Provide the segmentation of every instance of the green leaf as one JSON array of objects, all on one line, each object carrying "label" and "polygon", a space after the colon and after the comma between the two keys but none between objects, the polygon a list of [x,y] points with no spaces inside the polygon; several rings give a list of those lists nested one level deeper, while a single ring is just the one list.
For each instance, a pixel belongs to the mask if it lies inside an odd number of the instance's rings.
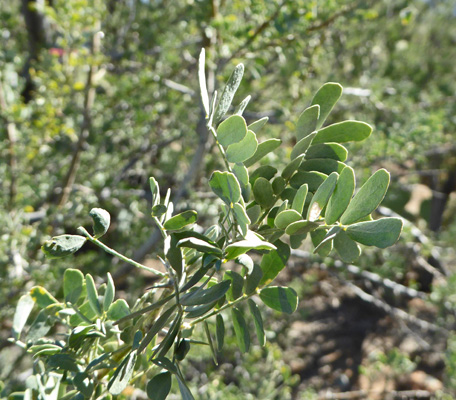
[{"label": "green leaf", "polygon": [[332,225],[339,219],[346,209],[352,198],[355,186],[355,178],[353,169],[348,166],[342,170],[333,193],[327,205],[325,216],[326,225]]},{"label": "green leaf", "polygon": [[232,144],[227,148],[226,155],[227,160],[232,163],[240,163],[248,159],[254,155],[256,150],[258,146],[258,142],[255,134],[253,131],[249,130],[242,140],[240,142]]},{"label": "green leaf", "polygon": [[247,126],[245,120],[242,116],[237,115],[233,115],[228,118],[219,125],[217,129],[217,139],[222,146],[227,147],[232,144],[240,142],[246,135],[248,131]]},{"label": "green leaf", "polygon": [[225,327],[223,317],[219,314],[217,314],[216,319],[216,334],[217,350],[220,352],[222,350],[224,343],[225,331]]},{"label": "green leaf", "polygon": [[298,221],[302,219],[301,214],[295,210],[285,210],[279,213],[275,218],[274,223],[277,228],[285,230],[287,226],[294,222]]},{"label": "green leaf", "polygon": [[251,231],[248,231],[245,240],[238,241],[229,245],[225,248],[225,257],[228,261],[236,258],[250,250],[273,250],[277,248],[274,245],[261,239],[258,235]]},{"label": "green leaf", "polygon": [[191,306],[208,304],[216,301],[223,297],[226,294],[230,287],[231,281],[225,280],[207,289],[198,289],[185,295],[181,297],[180,303],[185,306]]},{"label": "green leaf", "polygon": [[241,191],[239,183],[234,174],[227,172],[214,171],[209,181],[209,184],[214,193],[220,198],[229,206],[231,207],[232,204],[239,202],[241,195]]},{"label": "green leaf", "polygon": [[269,118],[267,116],[255,121],[248,126],[248,128],[256,133],[268,122]]},{"label": "green leaf", "polygon": [[285,180],[289,180],[290,178],[294,173],[300,166],[304,158],[304,155],[300,155],[291,161],[283,170],[281,175]]},{"label": "green leaf", "polygon": [[372,132],[372,128],[369,124],[359,121],[349,120],[334,124],[319,130],[312,143],[314,144],[333,142],[342,143],[352,141],[362,141],[369,137]]},{"label": "green leaf", "polygon": [[320,186],[313,197],[308,209],[307,218],[310,221],[314,221],[318,219],[323,209],[326,205],[334,190],[339,175],[337,173],[333,172]]},{"label": "green leaf", "polygon": [[301,220],[291,224],[287,227],[285,231],[287,235],[291,236],[292,235],[301,235],[306,234],[311,231],[316,229],[319,225],[318,223],[310,221],[305,220]]},{"label": "green leaf", "polygon": [[178,334],[179,333],[182,320],[182,314],[180,311],[176,316],[173,322],[164,338],[160,343],[158,347],[155,351],[152,357],[156,354],[156,358],[162,358],[166,355],[169,350],[173,345]]},{"label": "green leaf", "polygon": [[174,313],[175,309],[176,311],[177,304],[174,304],[167,309],[156,319],[154,323],[141,342],[137,350],[139,354],[148,346],[155,337],[165,326],[168,321]]},{"label": "green leaf", "polygon": [[96,314],[100,316],[102,315],[102,311],[98,299],[98,294],[93,278],[90,274],[86,274],[86,281],[87,295],[89,303],[92,309]]},{"label": "green leaf", "polygon": [[398,218],[381,218],[383,219],[372,221],[362,222],[351,225],[346,229],[346,232],[349,237],[359,243],[369,246],[375,246],[381,248],[385,248],[393,245],[399,238],[402,228],[402,220]]},{"label": "green leaf", "polygon": [[197,212],[193,210],[188,210],[174,216],[165,222],[163,226],[166,230],[179,230],[187,226],[195,223],[197,219]]},{"label": "green leaf", "polygon": [[277,172],[277,169],[269,165],[265,165],[258,168],[250,174],[250,178],[249,179],[252,186],[253,186],[257,178],[262,177],[269,181],[270,180],[274,177]]},{"label": "green leaf", "polygon": [[254,264],[254,265],[251,272],[247,276],[245,280],[245,287],[244,292],[248,295],[253,293],[257,288],[258,287],[263,276],[263,272],[261,268],[258,264]]},{"label": "green leaf", "polygon": [[160,201],[160,197],[159,186],[156,180],[152,177],[149,178],[149,183],[152,196],[152,207],[159,205]]},{"label": "green leaf", "polygon": [[233,325],[238,345],[242,353],[248,352],[250,345],[250,337],[246,323],[241,311],[238,308],[234,307],[232,308],[231,313],[233,321]]},{"label": "green leaf", "polygon": [[115,295],[115,285],[112,277],[110,273],[108,271],[107,276],[107,285],[103,301],[103,309],[104,311],[108,311],[114,299]]},{"label": "green leaf", "polygon": [[248,299],[248,303],[250,311],[254,319],[255,329],[256,329],[256,333],[260,346],[264,346],[266,342],[266,338],[264,330],[262,317],[259,309],[257,305],[252,299]]},{"label": "green leaf", "polygon": [[226,85],[223,91],[215,111],[214,118],[214,122],[217,123],[225,115],[229,108],[232,102],[234,95],[238,88],[242,78],[244,72],[244,68],[243,64],[238,64],[235,68],[233,72],[228,80]]},{"label": "green leaf", "polygon": [[182,251],[180,247],[177,246],[179,241],[173,233],[165,238],[164,245],[164,251],[167,259],[171,267],[176,273],[179,280],[184,272],[184,265]]},{"label": "green leaf", "polygon": [[341,232],[342,228],[339,226],[333,226],[333,227],[329,229],[324,237],[320,242],[314,249],[314,253],[319,253],[319,251],[333,241],[337,234]]},{"label": "green leaf", "polygon": [[161,217],[167,212],[168,208],[167,206],[161,204],[157,204],[152,207],[151,215],[154,217],[160,218]]},{"label": "green leaf", "polygon": [[300,171],[316,171],[321,172],[328,175],[334,172],[341,173],[346,166],[346,164],[335,160],[329,159],[312,159],[308,160],[304,160],[301,164],[299,168]]},{"label": "green leaf", "polygon": [[293,148],[290,156],[291,160],[293,160],[305,153],[310,146],[317,132],[313,132],[297,142],[295,146]]},{"label": "green leaf", "polygon": [[[325,238],[327,233],[329,229],[327,228],[318,228],[318,229],[311,231],[311,239],[314,246],[317,247],[320,243]],[[333,247],[333,242],[334,241],[330,240],[320,247],[318,251],[318,254],[323,257],[327,256],[331,251]]]},{"label": "green leaf", "polygon": [[276,176],[272,182],[272,185],[273,191],[275,195],[279,195],[282,193],[286,186],[286,182],[284,178],[280,176]]},{"label": "green leaf", "polygon": [[302,244],[302,243],[307,237],[307,233],[305,233],[301,234],[291,235],[289,239],[290,241],[290,245],[291,249],[299,249]]},{"label": "green leaf", "polygon": [[309,172],[299,171],[295,174],[294,174],[290,181],[290,184],[293,188],[298,189],[303,185],[307,183],[309,192],[315,192],[326,179],[327,179],[328,175],[320,172],[315,171]]},{"label": "green leaf", "polygon": [[316,104],[305,109],[301,114],[298,119],[296,127],[296,136],[298,141],[304,138],[316,130],[318,120],[320,112],[320,105]]},{"label": "green leaf", "polygon": [[317,103],[320,107],[320,113],[317,125],[318,130],[323,124],[334,106],[337,102],[341,95],[343,90],[341,85],[337,83],[330,82],[323,85],[317,92],[312,100],[311,105],[316,105]]},{"label": "green leaf", "polygon": [[51,369],[59,369],[67,371],[75,372],[79,372],[79,369],[77,365],[76,361],[71,355],[67,354],[56,354],[51,356],[47,360],[47,366]]},{"label": "green leaf", "polygon": [[260,291],[259,295],[264,304],[273,309],[282,312],[289,314],[293,313],[297,308],[298,302],[298,298],[296,292],[292,288],[284,287],[266,287]]},{"label": "green leaf", "polygon": [[196,318],[201,316],[205,314],[210,310],[211,310],[216,306],[217,302],[218,301],[214,301],[214,302],[207,304],[196,306],[192,306],[186,307],[185,312],[186,310],[186,318]]},{"label": "green leaf", "polygon": [[234,114],[242,116],[242,115],[251,99],[251,95],[248,95],[236,108],[234,112]]},{"label": "green leaf", "polygon": [[277,249],[272,251],[267,254],[263,255],[260,265],[261,269],[263,273],[263,276],[260,282],[262,284],[267,284],[273,280],[285,266],[288,259],[290,255],[290,249],[288,245],[279,240],[273,243]]},{"label": "green leaf", "polygon": [[84,277],[81,271],[75,269],[67,268],[64,273],[63,285],[65,301],[69,302],[73,304],[76,304],[83,290],[84,281]]},{"label": "green leaf", "polygon": [[227,280],[231,282],[230,288],[229,289],[226,294],[227,298],[229,301],[233,301],[237,299],[242,296],[242,294],[244,283],[244,279],[241,275],[234,271],[229,270],[225,272],[224,276],[224,280]]},{"label": "green leaf", "polygon": [[180,377],[179,375],[176,375],[178,382],[179,389],[182,397],[182,400],[194,400],[194,398],[192,394],[186,384]]},{"label": "green leaf", "polygon": [[310,146],[306,153],[306,159],[312,159],[317,158],[324,159],[328,158],[343,162],[347,159],[348,152],[345,147],[337,143],[320,143],[322,144],[317,144]]},{"label": "green leaf", "polygon": [[169,393],[171,389],[171,385],[172,381],[170,372],[166,371],[158,374],[153,377],[148,383],[146,388],[146,392],[149,399],[154,400],[165,400]]},{"label": "green leaf", "polygon": [[39,308],[45,308],[52,304],[54,304],[58,303],[56,299],[43,287],[39,286],[34,286],[30,291],[30,295],[33,299]]},{"label": "green leaf", "polygon": [[107,317],[109,320],[116,321],[120,319],[125,317],[130,314],[130,309],[127,302],[123,299],[117,299],[116,301],[111,304],[107,312]]},{"label": "green leaf", "polygon": [[199,56],[198,65],[198,76],[200,92],[203,107],[207,118],[209,116],[210,110],[208,91],[207,89],[205,71],[205,50],[206,49],[202,48]]},{"label": "green leaf", "polygon": [[208,324],[206,320],[205,319],[204,324],[205,332],[209,345],[212,354],[213,360],[215,365],[218,365],[216,352],[215,347],[213,342],[212,337],[210,333]]},{"label": "green leaf", "polygon": [[61,258],[69,255],[74,253],[82,247],[86,240],[86,238],[82,236],[76,235],[62,235],[54,237],[50,240],[45,241],[42,247],[42,250],[48,258]]},{"label": "green leaf", "polygon": [[[244,161],[244,166],[249,167],[260,160],[268,154],[273,151],[281,145],[282,141],[279,139],[269,139],[259,144],[255,152],[251,157]],[[255,131],[250,125],[249,130]]]},{"label": "green leaf", "polygon": [[246,209],[247,216],[248,216],[251,222],[251,224],[253,224],[257,223],[259,218],[261,215],[261,207],[257,204],[252,205],[254,206],[248,206],[250,207]]},{"label": "green leaf", "polygon": [[236,177],[241,187],[245,187],[248,186],[249,182],[249,177],[247,168],[242,164],[238,163],[239,164],[235,164],[232,168],[232,170]]},{"label": "green leaf", "polygon": [[188,237],[190,238],[185,238],[180,240],[177,244],[178,247],[192,248],[200,252],[213,254],[221,257],[223,253],[221,249],[203,240],[192,237]]},{"label": "green leaf", "polygon": [[108,230],[110,225],[110,214],[106,210],[99,208],[93,208],[89,213],[93,220],[93,234],[95,238],[99,238],[105,234]]},{"label": "green leaf", "polygon": [[108,388],[109,392],[113,395],[119,395],[127,386],[133,374],[136,361],[137,357],[137,350],[133,350],[130,354],[129,353],[118,368],[117,368],[108,384]]},{"label": "green leaf", "polygon": [[184,360],[190,350],[191,346],[189,340],[184,338],[180,342],[175,352],[175,358],[179,361],[180,361]]},{"label": "green leaf", "polygon": [[308,191],[308,184],[304,184],[299,187],[299,188],[293,200],[292,205],[292,209],[296,210],[299,214],[302,214],[304,206]]},{"label": "green leaf", "polygon": [[87,373],[83,372],[78,372],[73,379],[73,383],[74,385],[84,397],[85,398],[90,398],[92,395],[94,387],[93,383],[90,379],[89,375]]},{"label": "green leaf", "polygon": [[344,225],[348,225],[358,221],[373,212],[379,205],[385,196],[389,184],[390,176],[389,174],[384,168],[377,171],[370,177],[356,194],[341,217],[340,222]]},{"label": "green leaf", "polygon": [[341,258],[343,262],[349,263],[354,262],[361,255],[361,251],[358,245],[347,235],[345,231],[340,231],[334,239],[334,247]]},{"label": "green leaf", "polygon": [[256,179],[253,188],[253,193],[255,200],[258,204],[264,208],[269,208],[273,206],[275,202],[275,199],[271,183],[263,177],[258,177],[260,178]]},{"label": "green leaf", "polygon": [[234,215],[235,213],[236,220],[241,231],[243,236],[245,237],[247,233],[249,224],[250,224],[250,220],[248,217],[244,208],[241,204],[237,203],[233,206]]},{"label": "green leaf", "polygon": [[16,340],[18,340],[23,329],[32,310],[35,303],[34,300],[30,294],[26,294],[21,296],[18,302],[15,312],[13,320],[13,324],[12,328],[13,336]]}]

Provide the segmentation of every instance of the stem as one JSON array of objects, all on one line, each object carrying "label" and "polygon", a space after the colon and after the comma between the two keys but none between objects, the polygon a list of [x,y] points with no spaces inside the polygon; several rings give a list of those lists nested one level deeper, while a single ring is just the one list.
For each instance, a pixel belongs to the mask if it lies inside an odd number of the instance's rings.
[{"label": "stem", "polygon": [[209,125],[208,124],[208,128],[209,130],[212,134],[215,140],[223,159],[226,167],[228,171],[232,173],[231,167],[230,166],[226,158],[226,154],[223,148],[219,142],[217,136],[216,132],[213,126]]},{"label": "stem", "polygon": [[79,311],[79,310],[74,304],[67,302],[66,304],[67,308],[68,306],[72,308],[80,318],[84,320],[87,323],[92,324],[94,323]]},{"label": "stem", "polygon": [[164,239],[166,239],[167,238],[167,234],[165,229],[157,217],[152,217],[154,221],[158,227],[163,238]]},{"label": "stem", "polygon": [[125,262],[130,264],[138,268],[143,269],[147,271],[155,274],[161,277],[167,276],[167,274],[150,267],[148,267],[133,260],[123,255],[112,249],[100,241],[89,234],[85,228],[79,226],[78,231],[81,233],[91,242],[101,248],[108,253],[115,256],[119,258]]},{"label": "stem", "polygon": [[251,297],[256,294],[257,294],[257,291],[252,292],[254,293],[249,294],[245,294],[237,299],[231,302],[229,302],[220,308],[216,310],[213,310],[212,312],[197,319],[196,319],[189,324],[192,326],[194,326],[204,321],[209,318],[218,314],[226,309],[231,307]]}]

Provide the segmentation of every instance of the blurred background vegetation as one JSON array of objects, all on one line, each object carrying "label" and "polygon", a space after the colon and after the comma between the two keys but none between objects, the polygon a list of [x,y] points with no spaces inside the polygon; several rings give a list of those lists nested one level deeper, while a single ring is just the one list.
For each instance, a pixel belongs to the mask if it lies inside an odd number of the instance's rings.
[{"label": "blurred background vegetation", "polygon": [[[93,206],[108,209],[113,219],[106,244],[139,261],[154,263],[154,252],[160,239],[150,220],[148,178],[153,175],[163,189],[172,188],[177,209],[196,208],[201,226],[209,224],[219,212],[207,184],[209,171],[223,166],[206,131],[198,94],[197,58],[201,48],[206,48],[209,91],[222,87],[235,64],[244,62],[246,73],[235,104],[249,94],[253,97],[244,115],[249,122],[268,115],[270,123],[262,131],[262,138],[279,137],[292,148],[296,118],[324,81],[340,82],[346,89],[331,118],[364,120],[374,126],[374,133],[365,143],[349,145],[359,184],[381,166],[392,172],[391,186],[380,213],[401,215],[408,221],[399,244],[384,251],[367,249],[356,267],[348,267],[334,259],[320,259],[304,247],[281,277],[297,290],[302,301],[299,310],[288,319],[265,309],[269,344],[242,358],[233,342],[220,357],[219,367],[214,367],[210,354],[195,353],[186,369],[196,399],[289,399],[342,398],[339,393],[348,391],[358,398],[393,398],[400,391],[416,397],[418,391],[449,400],[456,392],[456,285],[455,238],[456,232],[456,75],[456,3],[452,0],[386,0],[370,1],[336,0],[173,0],[0,0],[0,398],[24,387],[33,361],[9,341],[15,304],[22,293],[35,285],[44,285],[58,296],[68,260],[46,260],[39,248],[52,234],[74,233],[77,226],[90,224],[88,212]],[[137,272],[94,247],[87,246],[70,263],[85,272],[96,276],[111,271],[123,298],[132,303],[154,279]],[[144,392],[132,391],[130,398],[144,398]],[[280,153],[268,161],[283,165]]]}]

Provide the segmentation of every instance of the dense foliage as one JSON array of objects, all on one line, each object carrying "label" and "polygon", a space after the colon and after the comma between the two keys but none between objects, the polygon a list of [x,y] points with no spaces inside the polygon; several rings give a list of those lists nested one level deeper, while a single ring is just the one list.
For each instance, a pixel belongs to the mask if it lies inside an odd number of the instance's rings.
[{"label": "dense foliage", "polygon": [[[49,311],[33,309],[30,320],[41,326],[44,315],[51,326],[50,336],[65,348],[65,328],[75,327],[81,322],[65,325],[72,316],[48,317],[54,303],[68,310],[63,277],[87,284],[88,274],[95,278],[95,292],[106,299],[106,289],[115,281],[117,303],[136,309],[160,295],[160,282],[149,272],[176,273],[164,250],[160,230],[153,227],[155,222],[172,224],[164,232],[176,246],[183,239],[172,223],[198,222],[196,232],[221,251],[220,262],[227,259],[226,247],[253,230],[274,247],[281,229],[286,232],[280,243],[299,244],[289,225],[304,230],[310,194],[300,214],[292,198],[305,182],[314,195],[310,183],[342,180],[352,185],[351,166],[356,170],[357,187],[381,186],[368,214],[381,202],[388,179],[383,166],[391,172],[390,188],[379,211],[389,218],[406,217],[402,239],[393,247],[378,252],[369,246],[357,260],[357,247],[338,245],[328,258],[324,252],[310,257],[309,265],[332,267],[346,284],[355,283],[367,292],[409,312],[408,305],[396,299],[398,288],[418,290],[414,297],[430,299],[444,340],[455,324],[453,293],[455,210],[453,194],[456,180],[453,138],[455,126],[454,75],[456,25],[452,1],[253,1],[132,1],[54,1],[47,3],[28,0],[1,3],[0,68],[0,175],[0,231],[1,301],[2,339],[0,357],[0,378],[6,385],[1,396],[26,389],[22,378],[13,378],[21,370],[30,375],[31,358],[7,340],[15,324],[14,309],[25,292],[38,296]],[[337,164],[302,166],[278,196],[281,175],[289,162],[305,152],[305,123],[298,117],[321,84],[330,81],[341,82],[346,90],[325,124],[342,128],[337,121],[361,119],[373,124],[375,134],[368,140],[335,145],[331,130],[322,129],[305,157],[331,153]],[[40,249],[49,238],[69,234],[78,245],[78,225],[88,226],[94,218],[106,222],[103,209],[109,210],[111,223],[102,243],[124,255],[119,259],[88,242],[71,258],[46,259]],[[235,397],[234,381],[254,396],[255,367],[246,360],[243,378],[224,378],[205,362],[212,357],[201,344],[202,366],[185,360],[185,371],[211,370],[218,383],[208,383],[190,371],[184,380],[202,397],[201,384],[214,399],[216,388]],[[233,102],[237,105],[250,94],[250,104],[242,111],[230,109],[236,116],[207,125],[214,89],[219,92],[239,61],[245,65],[244,79]],[[281,362],[278,347],[267,347],[262,352],[281,373],[270,380],[279,398],[288,398],[292,390],[303,392]],[[230,123],[241,129],[265,117],[270,121],[261,130],[248,128],[243,144],[213,140]],[[300,298],[317,296],[305,283],[317,279],[309,269],[287,282],[283,271],[274,286],[291,286]],[[235,208],[221,211],[226,174],[233,173],[243,193]],[[207,98],[199,108],[198,57],[201,47],[206,49]],[[381,282],[397,281],[393,298],[363,284],[369,271],[377,273]],[[454,387],[454,341],[451,337],[445,358],[447,375],[438,377],[450,388]],[[344,228],[357,220],[346,216],[341,231],[337,222],[324,214],[327,227],[333,227],[326,240],[345,238]],[[234,282],[251,270],[239,265],[230,278],[217,271],[207,285],[226,280]],[[262,232],[247,198],[256,202],[272,231]],[[220,359],[236,351],[231,337],[237,337],[227,320],[227,350],[217,354]],[[274,149],[262,159],[242,159],[255,148],[267,145]],[[275,200],[288,201],[279,217],[267,197],[271,185]],[[210,237],[201,227],[216,225],[221,214],[227,218]],[[275,168],[274,176],[253,175],[258,166]],[[339,270],[338,259],[356,263],[361,269]],[[355,226],[349,236],[363,244],[379,244],[361,238]],[[100,244],[98,232],[81,234],[93,244]],[[256,304],[269,321],[285,321]],[[155,315],[135,326],[145,334]],[[168,187],[175,210],[163,209]],[[95,315],[91,341],[101,341]],[[150,270],[136,271],[126,260],[134,260]],[[197,328],[195,342],[207,341],[204,330]],[[156,260],[158,254],[172,269],[167,271]],[[346,150],[351,152],[343,175],[340,163],[345,162]],[[252,259],[258,264],[276,250]],[[312,233],[315,246],[324,238]],[[279,333],[273,341],[285,348]],[[248,167],[249,179],[243,168],[233,166],[242,163]],[[82,307],[85,290],[75,304]],[[44,372],[36,361],[34,373]],[[313,245],[304,243],[302,249],[310,251]],[[379,247],[393,244],[395,236]],[[150,216],[150,205],[155,205],[155,215]],[[32,304],[25,294],[26,310]],[[216,335],[210,318],[210,335]],[[232,365],[245,364],[230,358]],[[149,177],[154,176],[151,194]],[[327,235],[320,226],[315,232]],[[97,356],[95,351],[84,362]]]}]

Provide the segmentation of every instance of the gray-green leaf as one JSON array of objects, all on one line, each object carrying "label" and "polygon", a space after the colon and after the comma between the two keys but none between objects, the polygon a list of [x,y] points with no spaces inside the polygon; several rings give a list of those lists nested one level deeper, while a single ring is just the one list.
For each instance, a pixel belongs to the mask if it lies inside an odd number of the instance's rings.
[{"label": "gray-green leaf", "polygon": [[165,222],[163,226],[166,230],[179,230],[183,228],[196,222],[197,218],[197,212],[193,210],[188,210],[174,216]]},{"label": "gray-green leaf", "polygon": [[264,346],[266,342],[266,338],[264,330],[262,317],[259,309],[257,305],[252,299],[248,299],[248,303],[250,311],[254,319],[255,329],[256,329],[256,333],[260,346]]},{"label": "gray-green leaf", "polygon": [[296,127],[296,136],[298,141],[299,141],[311,133],[316,130],[317,126],[318,119],[320,114],[320,105],[316,104],[305,109],[301,114],[298,119]]},{"label": "gray-green leaf", "polygon": [[380,169],[371,176],[356,194],[343,214],[340,221],[343,225],[348,225],[358,221],[372,212],[379,206],[385,195],[389,184],[390,176],[388,172],[384,169]]},{"label": "gray-green leaf", "polygon": [[232,163],[240,163],[248,159],[254,155],[256,150],[258,146],[258,142],[256,136],[254,132],[249,129],[247,133],[241,141],[232,144],[227,148],[226,155],[227,160]]},{"label": "gray-green leaf", "polygon": [[[244,161],[244,166],[249,167],[260,160],[268,154],[278,148],[282,142],[280,139],[270,139],[258,144],[255,153],[251,157]],[[249,130],[255,131],[250,126],[249,125]]]},{"label": "gray-green leaf", "polygon": [[214,122],[217,123],[225,115],[229,108],[232,102],[234,95],[238,88],[243,76],[244,70],[243,64],[238,64],[229,78],[220,98],[219,102],[216,108],[214,116]]},{"label": "gray-green leaf", "polygon": [[86,238],[82,236],[78,235],[62,235],[54,237],[50,240],[45,241],[42,247],[43,251],[48,258],[61,258],[69,255],[74,253],[82,247],[86,240]]},{"label": "gray-green leaf", "polygon": [[289,314],[293,313],[296,309],[298,304],[298,297],[296,293],[292,288],[284,287],[268,287],[261,290],[259,295],[262,301],[269,307],[275,310]]},{"label": "gray-green leaf", "polygon": [[323,124],[334,106],[336,104],[342,93],[342,87],[339,83],[328,82],[321,87],[317,92],[314,97],[311,103],[313,105],[319,104],[320,108],[320,113],[317,125],[318,130]]},{"label": "gray-green leaf", "polygon": [[84,281],[84,277],[81,271],[74,269],[69,268],[65,270],[64,275],[63,283],[64,289],[64,293],[65,301],[69,302],[73,304],[76,304],[82,292],[83,288]]},{"label": "gray-green leaf", "polygon": [[234,307],[231,312],[233,321],[233,325],[237,342],[242,353],[244,353],[248,351],[250,347],[250,337],[246,323],[241,311],[238,308]]},{"label": "gray-green leaf", "polygon": [[375,246],[381,248],[385,248],[393,245],[399,238],[402,228],[402,220],[398,218],[381,218],[383,219],[372,221],[362,222],[351,225],[346,229],[346,232],[349,237],[355,241],[368,246]]},{"label": "gray-green leaf", "polygon": [[154,400],[165,400],[169,393],[171,389],[171,373],[167,371],[158,374],[153,377],[148,383],[146,389],[147,395],[149,399]]},{"label": "gray-green leaf", "polygon": [[310,221],[314,221],[318,219],[323,209],[326,205],[334,190],[338,177],[337,173],[333,172],[320,186],[313,197],[308,209],[307,219]]},{"label": "gray-green leaf", "polygon": [[360,121],[348,120],[342,122],[333,124],[329,126],[319,130],[313,141],[313,144],[332,142],[343,143],[353,141],[362,141],[369,137],[372,132],[372,127],[368,124]]},{"label": "gray-green leaf", "polygon": [[355,187],[355,177],[353,169],[348,166],[342,170],[333,193],[329,200],[325,214],[325,220],[327,225],[332,225],[338,220],[347,208],[352,198]]},{"label": "gray-green leaf", "polygon": [[95,238],[99,238],[105,234],[108,230],[110,225],[110,214],[106,210],[99,208],[93,208],[89,213],[93,220],[93,234]]},{"label": "gray-green leaf", "polygon": [[241,191],[239,183],[234,174],[227,172],[214,171],[209,181],[209,185],[216,195],[220,198],[229,206],[239,201],[241,196]]}]

